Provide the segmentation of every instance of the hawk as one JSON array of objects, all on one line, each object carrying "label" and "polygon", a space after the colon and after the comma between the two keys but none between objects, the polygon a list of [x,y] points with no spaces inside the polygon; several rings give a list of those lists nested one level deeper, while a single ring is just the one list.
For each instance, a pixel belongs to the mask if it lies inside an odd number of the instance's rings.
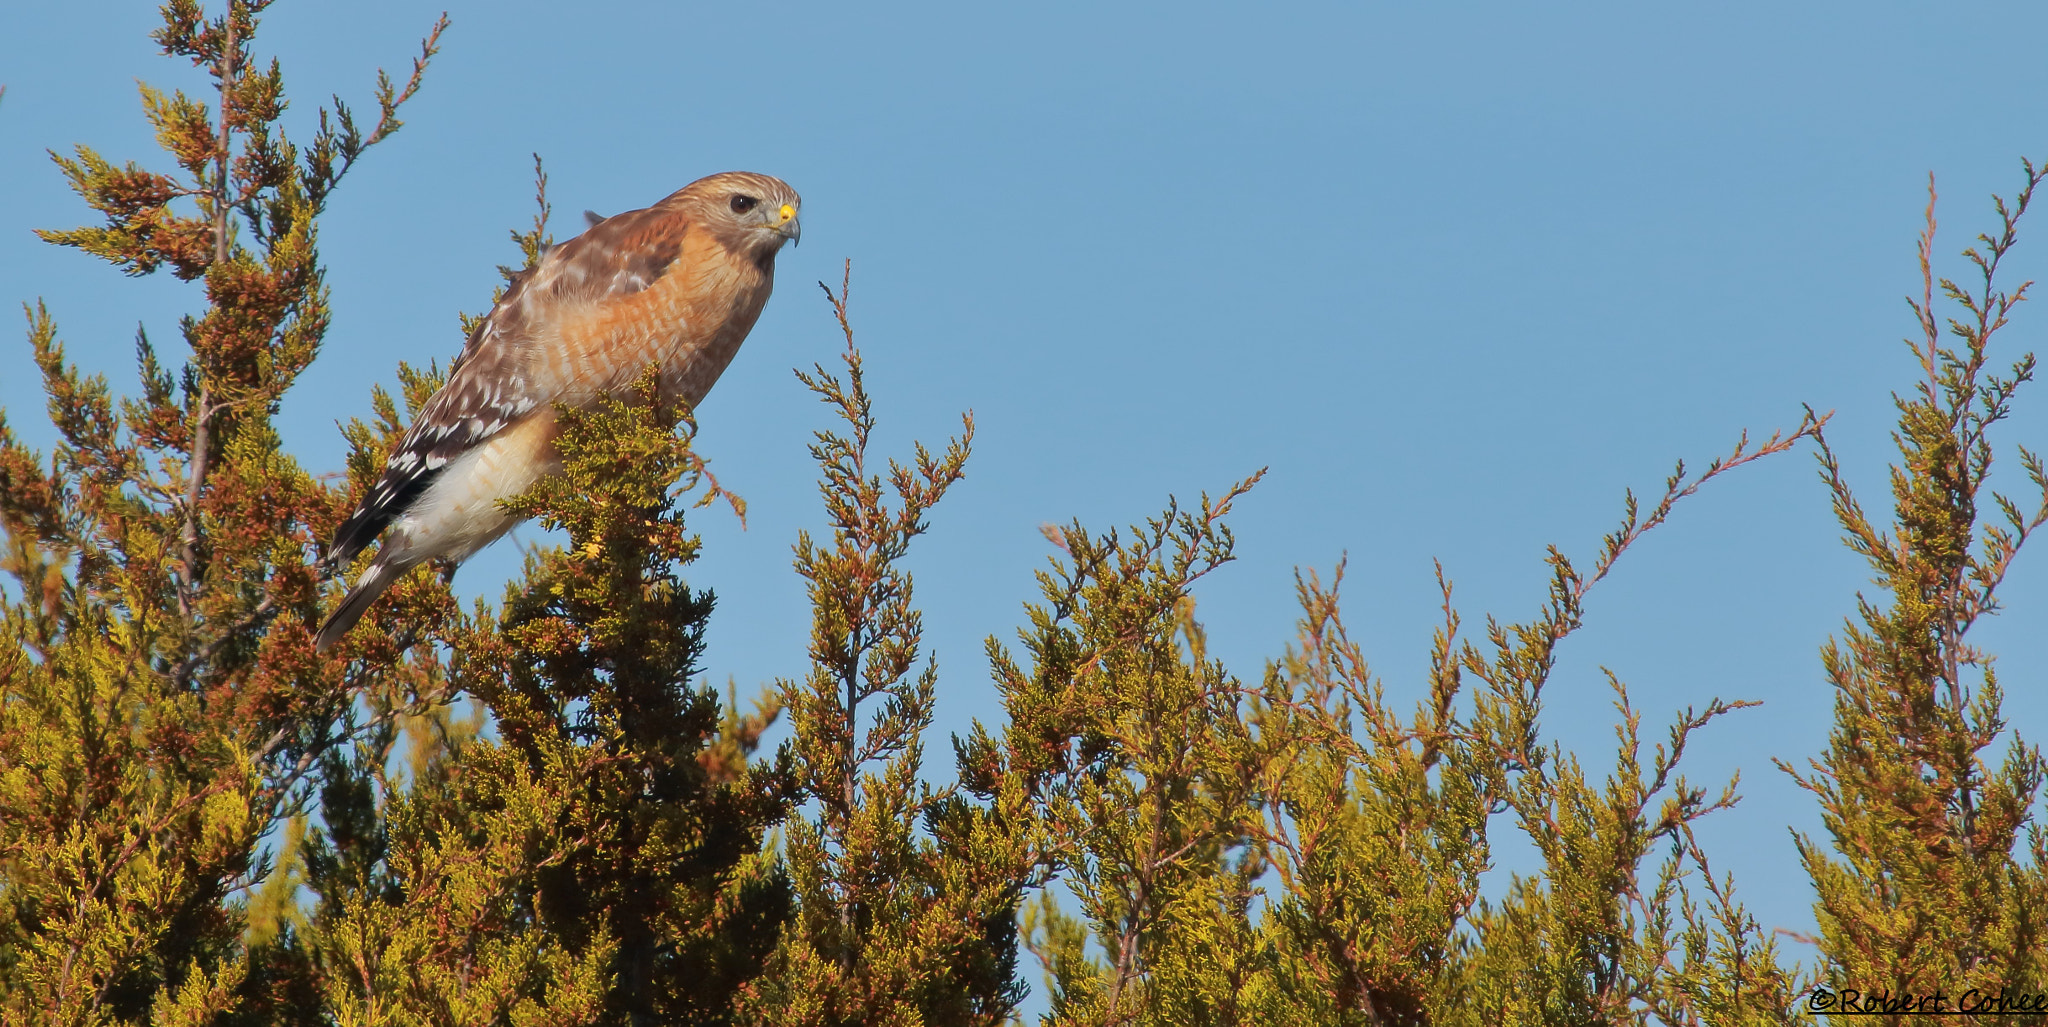
[{"label": "hawk", "polygon": [[766,175],[730,171],[700,179],[649,207],[591,221],[588,231],[548,251],[536,265],[516,275],[453,363],[447,383],[429,399],[355,512],[340,526],[322,564],[329,574],[340,572],[381,533],[385,539],[375,558],[319,630],[315,647],[325,651],[357,622],[375,598],[411,568],[436,557],[461,562],[510,529],[517,519],[498,504],[559,469],[555,404],[582,408],[628,385],[650,364],[659,365],[662,400],[697,404],[707,394],[755,323],[772,289],[774,259],[784,243],[798,240],[800,197],[785,182]]}]

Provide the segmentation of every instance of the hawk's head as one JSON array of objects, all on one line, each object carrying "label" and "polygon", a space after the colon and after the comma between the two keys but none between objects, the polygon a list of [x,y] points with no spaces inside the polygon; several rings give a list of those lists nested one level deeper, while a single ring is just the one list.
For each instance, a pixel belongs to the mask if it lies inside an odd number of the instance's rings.
[{"label": "hawk's head", "polygon": [[784,243],[799,240],[801,198],[787,183],[771,176],[746,172],[726,172],[705,177],[685,187],[663,202],[685,207],[694,222],[709,228],[728,248],[764,260],[771,259]]}]

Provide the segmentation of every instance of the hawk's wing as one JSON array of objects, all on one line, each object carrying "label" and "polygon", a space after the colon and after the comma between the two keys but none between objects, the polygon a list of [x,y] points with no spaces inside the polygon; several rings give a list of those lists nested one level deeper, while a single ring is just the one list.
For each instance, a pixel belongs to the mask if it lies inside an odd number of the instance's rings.
[{"label": "hawk's wing", "polygon": [[688,223],[682,214],[650,207],[597,221],[587,232],[548,251],[537,265],[517,274],[451,366],[449,379],[421,410],[410,430],[390,455],[382,475],[353,514],[340,526],[324,562],[330,573],[344,566],[414,501],[453,459],[557,398],[564,385],[545,373],[539,349],[545,328],[569,311],[643,291],[660,278],[679,254]]}]

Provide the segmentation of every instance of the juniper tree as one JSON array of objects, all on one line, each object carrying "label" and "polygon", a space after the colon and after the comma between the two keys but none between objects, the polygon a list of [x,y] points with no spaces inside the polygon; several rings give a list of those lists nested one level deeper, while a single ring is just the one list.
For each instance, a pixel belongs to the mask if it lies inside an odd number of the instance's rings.
[{"label": "juniper tree", "polygon": [[[2042,174],[2032,166],[1997,230],[1966,252],[1982,283],[1967,289],[1933,275],[1930,205],[1914,349],[1925,381],[1901,398],[1894,532],[1864,516],[1816,419],[1687,477],[1682,466],[1647,512],[1634,501],[1586,571],[1553,549],[1544,608],[1467,642],[1450,588],[1414,713],[1397,713],[1343,623],[1337,575],[1301,577],[1296,639],[1249,682],[1210,656],[1192,591],[1234,556],[1226,516],[1258,477],[1122,532],[1047,529],[1054,553],[1014,652],[992,638],[986,649],[1005,720],[953,740],[960,786],[929,785],[923,756],[937,684],[903,561],[935,505],[962,476],[973,431],[884,471],[869,455],[875,416],[841,290],[827,293],[846,345],[843,371],[798,375],[841,423],[815,437],[830,538],[799,537],[795,561],[814,608],[808,672],[741,710],[705,683],[701,659],[714,600],[682,577],[699,550],[685,508],[727,498],[695,450],[691,412],[659,404],[651,377],[562,422],[563,473],[512,504],[568,540],[534,550],[498,605],[458,606],[443,567],[416,569],[331,654],[314,653],[309,629],[336,595],[310,561],[443,376],[401,364],[399,393],[372,392],[372,417],[349,423],[346,480],[325,486],[282,452],[268,419],[316,354],[330,314],[315,243],[323,205],[355,159],[396,130],[446,23],[436,23],[404,85],[379,76],[377,120],[363,127],[338,99],[303,146],[284,138],[282,73],[250,58],[262,2],[234,2],[217,18],[173,0],[157,41],[214,76],[221,107],[143,87],[143,104],[177,173],[117,164],[84,147],[56,162],[105,225],[43,233],[131,272],[205,281],[206,308],[180,325],[193,357],[173,370],[138,331],[139,391],[130,399],[69,364],[48,310],[29,307],[29,342],[59,441],[46,459],[0,428],[0,621],[19,644],[0,648],[0,1018],[10,1023],[1006,1023],[1020,998],[1019,944],[1046,969],[1053,1024],[1783,1023],[1806,987],[2041,991],[2048,855],[2033,813],[2048,766],[2017,736],[1995,769],[1983,755],[2005,730],[1990,658],[1966,641],[2026,539],[2048,519],[2048,473],[2022,448],[2038,509],[1989,492],[1990,437],[2034,361],[1993,372],[1989,346],[2027,292],[1996,279]],[[1594,584],[1705,480],[1813,434],[1838,517],[1890,596],[1823,653],[1838,699],[1831,747],[1809,777],[1833,844],[1795,839],[1820,896],[1820,966],[1803,979],[1713,869],[1691,826],[1735,797],[1688,784],[1677,769],[1696,731],[1745,703],[1714,700],[1678,713],[1663,743],[1645,750],[1639,714],[1615,679],[1617,757],[1610,771],[1542,740],[1543,696]],[[1500,829],[1529,836],[1542,863],[1492,898],[1479,888]],[[512,238],[529,267],[549,242],[544,177],[537,218]],[[787,708],[793,739],[757,760],[765,730]],[[1937,324],[1935,286],[1962,312]]]},{"label": "juniper tree", "polygon": [[[270,872],[256,841],[308,802],[320,754],[338,741],[356,672],[312,657],[303,625],[317,614],[324,592],[303,555],[334,519],[336,498],[283,453],[268,417],[317,352],[331,315],[316,246],[317,217],[356,159],[400,128],[399,108],[416,93],[445,21],[433,27],[403,87],[379,74],[375,122],[361,126],[344,103],[321,110],[311,139],[295,144],[276,127],[287,101],[279,65],[253,60],[251,44],[265,3],[234,2],[213,18],[189,0],[172,0],[154,37],[165,55],[189,60],[215,80],[217,103],[140,86],[144,110],[176,171],[112,162],[87,146],[53,158],[76,192],[106,219],[102,225],[40,232],[45,241],[81,249],[134,276],[160,272],[205,284],[205,308],[179,325],[191,359],[167,368],[143,330],[135,338],[140,394],[120,400],[102,377],[81,375],[67,359],[53,319],[40,303],[30,309],[29,337],[59,439],[46,461],[0,425],[0,522],[11,589],[0,617],[17,645],[0,652],[0,994],[9,1020],[202,1022],[270,985],[264,959],[243,949],[247,889]],[[394,670],[377,687],[394,695],[417,682]]]},{"label": "juniper tree", "polygon": [[[116,407],[108,386],[67,366],[47,313],[33,311],[30,336],[62,441],[48,464],[6,435],[0,444],[0,510],[17,590],[4,614],[23,647],[1,654],[0,971],[9,1019],[277,1022],[721,1021],[776,939],[788,889],[759,853],[768,824],[781,815],[784,770],[746,763],[773,708],[740,717],[692,678],[711,601],[675,576],[696,550],[674,501],[700,474],[684,412],[655,406],[644,389],[586,417],[564,417],[567,476],[529,497],[524,511],[568,530],[574,550],[539,552],[501,610],[460,611],[441,573],[414,573],[327,658],[312,652],[308,631],[332,596],[307,559],[368,484],[403,426],[396,399],[378,390],[373,421],[350,424],[350,476],[342,488],[325,488],[281,453],[268,416],[314,355],[329,315],[313,240],[322,204],[354,159],[395,130],[445,24],[437,24],[404,87],[379,78],[379,120],[365,132],[340,102],[302,150],[274,129],[284,104],[278,64],[251,71],[248,51],[262,5],[236,3],[210,22],[189,2],[169,5],[159,42],[215,72],[228,115],[210,122],[203,103],[143,88],[144,106],[186,179],[113,164],[85,147],[58,164],[109,224],[44,235],[138,272],[207,279],[209,308],[182,326],[195,358],[175,376],[139,338],[143,398]],[[440,374],[400,367],[405,404],[415,416]],[[448,710],[459,694],[483,699],[493,738]],[[544,215],[516,238],[530,264],[546,243]],[[399,739],[412,739],[410,775],[393,769]]]},{"label": "juniper tree", "polygon": [[590,412],[561,410],[563,471],[520,500],[517,511],[568,533],[569,546],[536,550],[498,611],[480,610],[448,632],[450,682],[487,708],[495,738],[444,736],[428,773],[376,789],[387,842],[375,876],[389,886],[349,890],[319,921],[318,945],[328,972],[330,1009],[348,1022],[729,1023],[736,993],[759,973],[789,906],[788,887],[760,849],[767,827],[782,816],[791,782],[788,759],[748,765],[771,708],[746,717],[726,713],[696,667],[713,598],[688,587],[677,573],[698,551],[677,500],[701,483],[707,499],[723,495],[688,445],[695,427],[682,412],[659,404],[653,372]]},{"label": "juniper tree", "polygon": [[[1432,997],[1432,1021],[1451,1023],[1637,1024],[1775,1021],[1783,1016],[1792,994],[1772,941],[1713,873],[1691,830],[1699,818],[1734,805],[1739,776],[1715,792],[1690,784],[1677,767],[1694,733],[1725,714],[1756,702],[1713,700],[1678,712],[1664,742],[1644,756],[1639,717],[1621,680],[1605,673],[1615,695],[1617,755],[1605,782],[1592,783],[1578,755],[1537,741],[1542,692],[1554,669],[1558,646],[1582,625],[1586,594],[1644,534],[1665,522],[1676,504],[1722,473],[1789,448],[1819,430],[1826,419],[1810,416],[1789,436],[1774,435],[1751,450],[1746,434],[1730,454],[1690,479],[1680,463],[1647,514],[1630,493],[1621,526],[1605,537],[1591,571],[1582,572],[1554,548],[1548,601],[1537,619],[1508,627],[1489,620],[1484,650],[1467,643],[1456,661],[1477,683],[1464,746],[1452,748],[1452,761],[1476,759],[1485,797],[1535,845],[1543,860],[1540,874],[1511,874],[1506,897],[1494,902],[1481,897],[1469,915],[1470,932],[1457,938],[1458,959]],[[1691,901],[1685,881],[1695,872],[1704,879],[1712,901],[1705,917]],[[1662,848],[1651,875],[1644,870]]]},{"label": "juniper tree", "polygon": [[1048,973],[1054,1021],[1115,1024],[1152,1016],[1180,1022],[1229,1022],[1248,962],[1245,905],[1262,867],[1257,851],[1245,844],[1255,796],[1277,753],[1264,749],[1241,717],[1242,692],[1219,664],[1204,659],[1188,596],[1191,584],[1231,560],[1234,541],[1222,518],[1257,479],[1256,475],[1189,512],[1175,508],[1125,533],[1093,534],[1079,523],[1047,531],[1060,556],[1038,579],[1044,602],[1029,607],[1031,626],[1020,633],[1031,663],[1022,665],[992,637],[988,652],[1010,719],[997,736],[980,727],[962,745],[962,783],[1001,806],[1022,806],[1005,819],[1047,870],[1059,874],[1081,909],[1077,920],[1046,900],[1031,910],[1028,941]]},{"label": "juniper tree", "polygon": [[[2048,172],[2027,161],[2021,187],[2010,202],[1994,197],[1998,226],[1962,251],[1975,280],[1962,285],[1934,271],[1935,208],[1932,184],[1918,252],[1922,289],[1911,303],[1919,332],[1907,341],[1921,375],[1911,391],[1893,397],[1899,414],[1894,440],[1902,458],[1890,474],[1895,523],[1888,529],[1866,514],[1824,437],[1819,467],[1849,547],[1867,560],[1889,604],[1859,596],[1857,620],[1821,650],[1823,667],[1836,692],[1835,723],[1826,752],[1798,780],[1818,798],[1830,843],[1795,834],[1795,843],[1816,888],[1822,982],[1835,991],[1945,993],[1954,1004],[1972,989],[1986,995],[2048,992],[2048,843],[2034,818],[2047,763],[2016,731],[1996,767],[1986,754],[2007,728],[1993,658],[1968,639],[1980,619],[1999,610],[1998,590],[2020,549],[2048,518],[2048,475],[2038,452],[2017,446],[2018,468],[2037,497],[2023,504],[1989,488],[1995,457],[1989,431],[2009,415],[2015,392],[2035,375],[2035,356],[2026,352],[2000,371],[1991,348],[2032,284],[2002,285],[2001,266],[2016,245],[2018,225]],[[1936,310],[1936,291],[1956,312],[1944,319]]]},{"label": "juniper tree", "polygon": [[[1668,744],[1643,761],[1636,713],[1616,681],[1620,757],[1603,788],[1591,786],[1577,758],[1540,742],[1541,698],[1561,643],[1581,626],[1584,597],[1625,551],[1710,478],[1793,445],[1817,426],[1809,420],[1794,433],[1735,451],[1690,479],[1682,466],[1647,513],[1630,496],[1625,519],[1586,574],[1553,549],[1550,599],[1539,618],[1513,626],[1489,621],[1486,649],[1462,642],[1448,584],[1425,701],[1411,719],[1394,714],[1343,624],[1335,587],[1304,577],[1300,637],[1254,688],[1208,658],[1188,590],[1232,557],[1233,538],[1221,519],[1256,478],[1187,513],[1174,508],[1127,533],[1091,534],[1077,524],[1051,533],[1059,554],[1024,635],[1028,666],[991,641],[991,655],[1010,720],[999,736],[979,728],[963,749],[963,781],[1001,810],[1000,795],[1024,795],[1030,843],[1072,892],[1078,915],[1043,897],[1026,918],[1027,941],[1047,972],[1052,1024],[1297,1022],[1327,1024],[1700,1022],[1761,992],[1763,1016],[1782,1015],[1793,991],[1769,941],[1718,880],[1707,916],[1689,903],[1684,877],[1707,868],[1690,823],[1733,802],[1733,784],[1713,797],[1675,773],[1690,734],[1742,702],[1681,712]],[[1489,866],[1489,833],[1501,813],[1537,844],[1545,865],[1493,903],[1480,897],[1479,874]],[[1665,851],[1646,887],[1642,871],[1660,847]]]},{"label": "juniper tree", "polygon": [[820,491],[831,533],[829,543],[803,532],[795,544],[795,568],[807,585],[813,610],[808,676],[779,683],[781,703],[788,710],[806,814],[788,822],[781,853],[796,893],[796,918],[747,1012],[753,1022],[779,1024],[1004,1024],[1022,994],[1015,978],[1015,906],[1022,887],[1002,833],[987,831],[981,813],[923,779],[923,736],[931,722],[937,682],[936,661],[921,657],[922,619],[913,601],[912,577],[901,565],[912,541],[927,530],[929,510],[963,477],[975,429],[971,415],[963,415],[963,432],[936,455],[919,443],[909,464],[889,459],[885,473],[870,454],[875,419],[848,313],[850,266],[837,294],[823,287],[845,341],[843,378],[820,365],[797,375],[842,425],[817,432],[809,451],[820,467]]}]

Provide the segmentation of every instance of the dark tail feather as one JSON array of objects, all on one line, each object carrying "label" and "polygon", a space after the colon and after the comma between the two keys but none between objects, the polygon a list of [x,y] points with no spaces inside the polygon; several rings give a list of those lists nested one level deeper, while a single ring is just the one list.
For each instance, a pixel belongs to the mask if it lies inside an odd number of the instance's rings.
[{"label": "dark tail feather", "polygon": [[391,566],[379,560],[359,582],[347,593],[339,607],[325,620],[316,637],[316,651],[326,651],[357,623],[375,600],[409,568]]}]

